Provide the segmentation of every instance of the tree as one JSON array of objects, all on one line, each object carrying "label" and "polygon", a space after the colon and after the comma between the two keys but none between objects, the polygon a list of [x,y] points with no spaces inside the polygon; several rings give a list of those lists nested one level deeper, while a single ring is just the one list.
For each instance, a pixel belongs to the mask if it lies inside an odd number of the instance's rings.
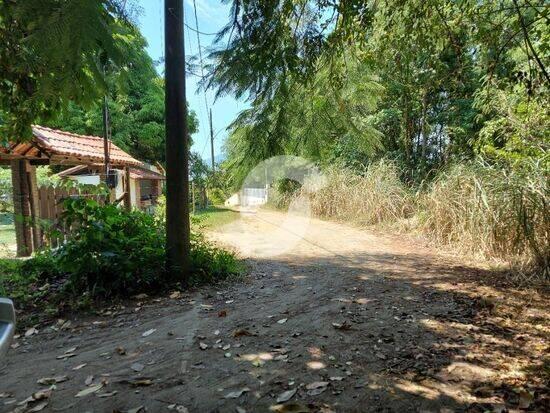
[{"label": "tree", "polygon": [[[147,43],[139,31],[135,28],[129,43],[131,47],[130,65],[126,71],[114,70],[107,75],[108,93],[108,102],[111,119],[112,138],[114,143],[138,159],[144,161],[165,163],[165,132],[164,119],[165,115],[164,100],[164,80],[158,76],[152,60],[146,51]],[[69,104],[67,109],[63,110],[58,118],[48,123],[49,126],[83,134],[101,135],[103,127],[102,110],[102,99],[100,99],[88,108],[73,104]],[[193,111],[189,111],[187,116],[188,128],[188,137],[198,131],[198,119]]]},{"label": "tree", "polygon": [[[244,112],[233,125],[227,147],[230,168],[240,177],[260,159],[283,153],[303,154],[320,162],[370,163],[375,157],[385,156],[399,160],[405,180],[419,182],[452,159],[473,158],[492,139],[497,147],[506,147],[502,142],[510,139],[516,149],[518,140],[509,133],[511,129],[532,134],[527,140],[533,143],[548,124],[548,117],[540,116],[533,122],[521,114],[525,108],[544,108],[549,85],[544,52],[550,49],[548,32],[549,10],[542,1],[505,0],[500,2],[468,0],[456,2],[435,0],[333,1],[280,0],[267,2],[256,0],[233,0],[230,21],[218,36],[220,48],[210,55],[214,61],[206,85],[217,89],[217,93],[247,97],[253,109]],[[511,112],[519,115],[502,119],[513,101],[520,102]],[[538,154],[548,146],[548,138],[538,147]],[[367,152],[359,143],[371,144]],[[362,99],[359,91],[367,85]],[[503,93],[510,98],[501,99]]]},{"label": "tree", "polygon": [[103,95],[106,89],[105,77],[99,65],[99,58],[101,54],[119,68],[125,65],[128,52],[129,19],[118,0],[38,0],[16,1],[8,0],[0,3],[0,36],[3,45],[0,51],[0,136],[5,141],[18,137],[28,139],[31,135],[30,125],[34,122],[43,122],[52,118],[61,108],[66,107],[69,102],[90,103]]}]

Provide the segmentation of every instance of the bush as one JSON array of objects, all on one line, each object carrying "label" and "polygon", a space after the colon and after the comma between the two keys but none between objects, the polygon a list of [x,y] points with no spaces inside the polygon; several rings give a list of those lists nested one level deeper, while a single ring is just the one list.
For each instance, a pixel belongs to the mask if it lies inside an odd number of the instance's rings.
[{"label": "bush", "polygon": [[[26,263],[25,270],[43,279],[64,279],[64,290],[72,295],[78,295],[87,292],[92,296],[128,296],[141,292],[153,292],[168,288],[175,283],[165,271],[165,237],[164,222],[156,217],[139,211],[128,212],[113,205],[102,206],[92,199],[66,199],[61,225],[72,229],[68,238],[59,248],[47,250],[37,254]],[[192,274],[191,279],[194,284],[219,280],[240,272],[240,265],[234,255],[210,244],[201,235],[193,233],[191,239],[191,256]]]},{"label": "bush", "polygon": [[68,274],[68,287],[75,292],[88,291],[93,295],[124,295],[147,290],[160,288],[164,282],[164,229],[154,217],[139,211],[128,212],[113,205],[100,206],[95,200],[81,198],[65,200],[62,222],[66,228],[74,228],[67,242],[56,251],[52,252],[58,273]]},{"label": "bush", "polygon": [[268,205],[272,206],[278,209],[287,210],[294,198],[301,193],[300,190],[302,186],[301,183],[293,179],[287,178],[282,178],[273,182],[271,189],[269,192]]},{"label": "bush", "polygon": [[223,205],[227,197],[226,196],[223,190],[219,188],[213,188],[208,191],[208,195],[211,203],[213,205]]}]

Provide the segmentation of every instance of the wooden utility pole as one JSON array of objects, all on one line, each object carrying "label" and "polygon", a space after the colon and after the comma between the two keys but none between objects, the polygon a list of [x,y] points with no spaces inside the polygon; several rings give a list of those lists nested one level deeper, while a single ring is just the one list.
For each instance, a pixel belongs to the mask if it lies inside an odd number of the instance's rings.
[{"label": "wooden utility pole", "polygon": [[104,162],[105,182],[108,183],[109,169],[109,134],[110,130],[109,119],[109,114],[108,107],[107,96],[104,96],[102,113],[103,111],[103,119],[104,151]]},{"label": "wooden utility pole", "polygon": [[215,170],[214,148],[214,136],[213,132],[212,115],[212,111],[210,108],[209,115],[210,132],[211,148],[211,160],[212,172],[216,171]]},{"label": "wooden utility pole", "polygon": [[184,33],[183,29],[184,15],[183,0],[165,0],[165,110],[166,144],[166,245],[167,270],[173,278],[186,283],[189,275],[190,235],[189,206],[188,202],[189,192],[189,186],[188,165],[189,161],[187,131],[187,112],[185,94],[185,66]]}]

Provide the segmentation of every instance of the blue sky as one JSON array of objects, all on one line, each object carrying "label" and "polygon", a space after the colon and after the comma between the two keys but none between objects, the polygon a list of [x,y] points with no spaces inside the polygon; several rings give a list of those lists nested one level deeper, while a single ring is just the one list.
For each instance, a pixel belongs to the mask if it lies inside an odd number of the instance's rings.
[{"label": "blue sky", "polygon": [[[155,61],[164,56],[164,16],[163,12],[164,0],[140,0],[136,1],[142,8],[142,13],[138,20],[142,32],[149,44],[148,52]],[[197,92],[199,78],[192,76],[187,76],[187,98],[190,109],[195,111],[199,120],[199,132],[192,136],[194,141],[192,150],[201,154],[204,159],[210,159],[210,153],[208,116],[202,91]],[[221,98],[214,102],[213,91],[206,92],[208,104],[212,108],[215,139],[215,159],[221,152],[221,146],[227,135],[225,130],[227,126],[247,105],[228,96]],[[196,0],[198,22],[200,31],[207,33],[215,33],[228,22],[229,7],[220,0]],[[185,27],[185,46],[187,55],[198,55],[198,43],[196,33]],[[195,18],[193,6],[193,0],[184,0],[185,14],[185,21],[190,27],[195,28]],[[204,35],[199,35],[204,59],[207,54],[206,50],[212,43],[214,36]],[[159,71],[162,71],[162,67],[158,67]]]}]

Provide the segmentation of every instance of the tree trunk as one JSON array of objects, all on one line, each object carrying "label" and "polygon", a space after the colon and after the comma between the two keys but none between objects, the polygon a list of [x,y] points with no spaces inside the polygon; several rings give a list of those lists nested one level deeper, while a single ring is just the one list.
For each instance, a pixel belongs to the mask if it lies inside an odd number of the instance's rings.
[{"label": "tree trunk", "polygon": [[165,102],[166,116],[165,120],[166,130],[166,180],[167,184],[166,197],[166,247],[167,269],[174,279],[187,283],[189,274],[190,236],[189,207],[188,202],[189,188],[188,165],[189,161],[187,131],[187,112],[185,96],[185,61],[183,25],[184,17],[183,0],[165,0]]},{"label": "tree trunk", "polygon": [[421,158],[422,165],[426,165],[427,161],[427,149],[428,141],[427,118],[427,91],[424,91],[422,102],[422,111],[421,122],[420,133],[422,134],[421,147],[421,154],[422,160]]}]

